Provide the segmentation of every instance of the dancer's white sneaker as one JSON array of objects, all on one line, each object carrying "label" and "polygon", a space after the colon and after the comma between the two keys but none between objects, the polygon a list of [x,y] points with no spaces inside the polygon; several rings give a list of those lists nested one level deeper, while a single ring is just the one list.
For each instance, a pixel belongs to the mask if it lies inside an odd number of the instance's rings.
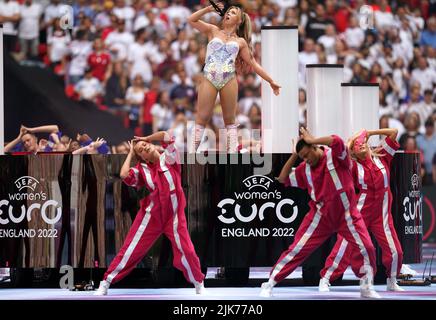
[{"label": "dancer's white sneaker", "polygon": [[103,280],[100,283],[99,287],[95,293],[93,294],[96,296],[100,296],[107,295],[110,284],[107,281]]},{"label": "dancer's white sneaker", "polygon": [[328,292],[331,290],[329,289],[330,285],[329,280],[326,278],[321,278],[319,284],[319,292]]},{"label": "dancer's white sneaker", "polygon": [[402,266],[400,272],[401,274],[415,276],[417,275],[417,272],[411,268],[410,267],[410,266],[406,264],[402,264]]},{"label": "dancer's white sneaker", "polygon": [[360,293],[362,298],[379,299],[382,297],[375,291],[373,287],[363,288],[361,287],[360,289]]},{"label": "dancer's white sneaker", "polygon": [[373,284],[373,277],[372,272],[368,272],[370,273],[365,275],[360,279],[360,293],[362,298],[379,299],[381,298],[379,294],[375,291]]},{"label": "dancer's white sneaker", "polygon": [[204,286],[204,282],[200,283],[195,284],[195,290],[196,294],[201,295],[205,295],[207,292]]},{"label": "dancer's white sneaker", "polygon": [[398,292],[405,291],[404,289],[400,287],[397,283],[397,279],[394,277],[390,277],[392,278],[387,278],[387,291],[396,291]]},{"label": "dancer's white sneaker", "polygon": [[267,298],[272,297],[272,292],[273,286],[269,283],[271,282],[263,282],[261,286],[261,291],[259,295],[260,297],[264,297]]}]

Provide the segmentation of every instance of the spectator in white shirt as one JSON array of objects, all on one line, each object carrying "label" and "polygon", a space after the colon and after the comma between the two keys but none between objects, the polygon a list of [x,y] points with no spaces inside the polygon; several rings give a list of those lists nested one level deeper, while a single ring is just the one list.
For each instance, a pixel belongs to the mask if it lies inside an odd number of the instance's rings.
[{"label": "spectator in white shirt", "polygon": [[299,73],[301,82],[305,87],[306,81],[306,68],[305,68],[307,64],[314,64],[318,63],[318,56],[316,52],[315,51],[315,44],[313,40],[314,39],[307,38],[304,43],[304,49],[303,51],[299,53]]},{"label": "spectator in white shirt", "polygon": [[161,131],[165,131],[169,130],[175,118],[174,111],[171,100],[170,100],[168,91],[161,91],[157,97],[157,101],[152,107],[150,112],[153,117],[153,132]]},{"label": "spectator in white shirt", "polygon": [[413,11],[411,15],[409,16],[408,17],[416,27],[417,29],[417,30],[421,31],[424,29],[425,21],[422,16],[422,15],[421,11],[419,7],[416,7]]},{"label": "spectator in white shirt", "polygon": [[20,8],[19,4],[15,1],[9,0],[5,0],[4,2],[0,2],[0,23],[3,23],[4,45],[5,49],[10,52],[15,50],[16,41],[17,35],[16,23],[20,20]]},{"label": "spectator in white shirt", "polygon": [[[421,102],[420,87],[419,83],[414,83],[410,89],[410,96],[409,101],[406,102],[400,106],[399,114],[395,116],[398,118],[402,121],[405,119],[406,115],[411,113],[412,111],[416,114],[416,110],[420,109]],[[420,119],[419,112],[418,114],[417,112],[418,119],[419,121]]]},{"label": "spectator in white shirt", "polygon": [[137,74],[134,78],[131,86],[127,90],[125,98],[126,104],[129,108],[129,123],[130,123],[129,127],[132,129],[136,128],[139,124],[139,116],[140,108],[144,101],[144,97],[147,90],[144,86],[144,83],[141,75]]},{"label": "spectator in white shirt", "polygon": [[400,57],[409,64],[413,58],[413,43],[408,37],[404,37],[402,38],[401,39],[399,31],[394,29],[390,31],[390,32],[392,40],[393,54],[394,57]]},{"label": "spectator in white shirt", "polygon": [[145,42],[148,36],[147,30],[143,29],[139,29],[136,33],[136,41],[128,47],[127,60],[129,64],[129,76],[131,81],[133,81],[134,77],[138,75],[142,76],[144,82],[149,83],[152,78],[152,69],[150,61],[152,57],[153,52],[148,44]]},{"label": "spectator in white shirt", "polygon": [[125,27],[126,31],[131,32],[133,29],[133,20],[135,16],[135,10],[130,6],[126,5],[125,0],[116,0],[115,5],[115,6],[112,11],[117,17],[118,18],[125,21]]},{"label": "spectator in white shirt", "polygon": [[435,104],[432,100],[432,95],[433,95],[431,90],[425,90],[424,95],[424,100],[413,104],[409,107],[407,112],[410,113],[414,112],[418,114],[420,119],[420,126],[419,131],[424,134],[425,130],[424,123],[433,113],[435,109]]},{"label": "spectator in white shirt", "polygon": [[130,45],[134,43],[134,39],[133,35],[125,30],[125,21],[119,18],[117,24],[117,29],[111,32],[106,38],[105,43],[111,54],[112,61],[124,61],[127,57],[127,52]]},{"label": "spectator in white shirt", "polygon": [[298,1],[296,0],[273,0],[269,2],[271,2],[275,4],[277,4],[280,9],[279,16],[280,20],[283,21],[284,19],[285,14],[286,10],[290,8],[294,8],[298,5]]},{"label": "spectator in white shirt", "polygon": [[385,115],[392,116],[396,115],[395,114],[395,110],[393,106],[387,103],[384,91],[380,90],[379,91],[379,117],[381,117]]},{"label": "spectator in white shirt", "polygon": [[64,7],[64,4],[60,4],[60,0],[51,0],[49,5],[45,8],[44,13],[44,24],[43,28],[46,28],[47,32],[47,39],[52,35],[54,23],[54,20],[62,17],[67,12]]},{"label": "spectator in white shirt", "polygon": [[53,20],[53,29],[52,33],[48,37],[47,42],[48,46],[47,50],[51,65],[53,67],[62,61],[68,52],[68,47],[71,41],[71,37],[67,32],[60,27],[60,21],[58,17]]},{"label": "spectator in white shirt", "polygon": [[19,26],[19,30],[18,35],[20,43],[21,50],[21,54],[24,59],[27,59],[30,49],[30,56],[35,59],[38,55],[39,37],[40,24],[40,20],[42,13],[42,6],[38,3],[32,3],[32,0],[26,0],[24,4],[20,8],[20,14],[21,18]]},{"label": "spectator in white shirt", "polygon": [[78,83],[78,82],[83,76],[87,67],[87,62],[88,56],[92,51],[92,43],[86,39],[86,32],[80,29],[76,34],[76,39],[71,42],[69,50],[70,51],[71,61],[69,65],[68,76],[69,74],[68,82],[74,85]]},{"label": "spectator in white shirt", "polygon": [[324,46],[325,52],[326,55],[330,55],[335,53],[335,44],[337,35],[336,32],[335,28],[333,24],[328,24],[325,30],[325,34],[318,38],[317,42],[322,44]]},{"label": "spectator in white shirt", "polygon": [[407,69],[404,65],[404,61],[401,57],[397,58],[394,64],[393,75],[393,80],[399,90],[399,97],[402,101],[406,98],[407,94],[407,86],[408,82],[410,79],[410,75]]},{"label": "spectator in white shirt", "polygon": [[178,32],[176,40],[172,42],[171,47],[172,52],[173,52],[172,56],[174,60],[179,61],[183,58],[184,58],[188,49],[189,43],[189,39],[188,39],[186,30],[183,29]]},{"label": "spectator in white shirt", "polygon": [[197,41],[193,39],[191,39],[188,46],[187,51],[183,59],[184,69],[186,70],[188,77],[192,78],[197,74],[201,72],[205,59],[205,52],[204,48],[200,48],[200,47]]},{"label": "spectator in white shirt", "polygon": [[181,0],[173,0],[171,5],[163,11],[167,16],[169,19],[171,24],[174,19],[179,18],[182,23],[186,23],[188,18],[192,13],[186,6],[182,5],[183,1]]},{"label": "spectator in white shirt", "polygon": [[306,118],[307,114],[307,110],[306,101],[307,103],[306,95],[306,91],[302,88],[300,88],[299,91],[299,125],[302,126],[306,127],[307,122]]},{"label": "spectator in white shirt", "polygon": [[79,81],[75,87],[75,91],[76,91],[78,95],[80,100],[85,100],[90,101],[96,103],[98,97],[102,95],[103,91],[102,87],[99,80],[92,75],[92,70],[89,68],[85,70],[85,75],[83,79]]},{"label": "spectator in white shirt", "polygon": [[361,47],[365,38],[364,30],[359,26],[356,16],[352,15],[351,15],[349,19],[349,24],[348,28],[344,31],[345,41],[346,43],[350,49],[357,49]]},{"label": "spectator in white shirt", "polygon": [[380,9],[374,12],[375,20],[375,22],[377,29],[383,30],[394,26],[395,24],[394,16],[393,16],[392,12],[388,11],[388,1],[386,0],[381,0],[380,3]]},{"label": "spectator in white shirt", "polygon": [[148,27],[150,23],[149,19],[147,17],[146,12],[152,9],[150,7],[149,9],[146,3],[143,8],[137,11],[136,14],[133,24],[133,32],[137,32],[140,28],[141,29]]},{"label": "spectator in white shirt", "polygon": [[436,72],[433,68],[429,68],[426,58],[421,56],[418,60],[418,68],[417,68],[412,71],[412,76],[411,78],[412,82],[415,81],[420,83],[421,87],[421,93],[423,94],[425,90],[430,89],[428,90],[433,90],[433,85],[436,84]]}]

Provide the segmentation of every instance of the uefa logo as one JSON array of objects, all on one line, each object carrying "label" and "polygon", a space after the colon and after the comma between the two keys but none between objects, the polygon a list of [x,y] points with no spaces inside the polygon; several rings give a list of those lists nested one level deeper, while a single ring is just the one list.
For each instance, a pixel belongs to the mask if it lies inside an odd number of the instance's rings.
[{"label": "uefa logo", "polygon": [[[53,225],[57,223],[61,219],[62,213],[62,209],[56,200],[49,199],[48,195],[41,187],[41,183],[35,178],[31,176],[22,176],[13,183],[19,192],[8,193],[8,199],[0,199],[0,225],[5,225],[11,222],[17,224],[26,220],[30,222],[34,216],[40,215],[45,223]],[[25,201],[26,205],[22,202]]]},{"label": "uefa logo", "polygon": [[33,193],[39,184],[39,181],[33,177],[29,176],[23,176],[15,181],[14,183],[16,187],[20,192],[24,189],[30,189]]},{"label": "uefa logo", "polygon": [[261,175],[253,175],[243,180],[243,184],[250,190],[256,187],[260,187],[266,190],[268,190],[270,186],[273,181],[271,178]]},{"label": "uefa logo", "polygon": [[[234,198],[225,198],[218,203],[217,207],[221,209],[221,213],[218,218],[223,224],[232,224],[238,221],[245,223],[249,223],[256,219],[263,222],[266,214],[274,214],[278,220],[285,224],[291,223],[298,217],[298,208],[296,204],[292,199],[286,198],[282,198],[281,192],[277,190],[270,190],[273,180],[267,176],[259,175],[253,175],[246,178],[242,181],[248,191],[234,192]],[[243,208],[239,201],[250,201],[251,205],[248,210]],[[257,200],[265,200],[258,209],[258,204],[254,203]]]}]

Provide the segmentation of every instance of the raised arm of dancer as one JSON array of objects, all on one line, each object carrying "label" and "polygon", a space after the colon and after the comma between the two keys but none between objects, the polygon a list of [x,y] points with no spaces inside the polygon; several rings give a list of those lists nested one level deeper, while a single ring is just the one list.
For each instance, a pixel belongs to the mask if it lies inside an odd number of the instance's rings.
[{"label": "raised arm of dancer", "polygon": [[367,133],[367,138],[374,135],[383,135],[388,136],[391,140],[395,141],[397,137],[398,131],[396,128],[384,128],[386,129],[368,130]]},{"label": "raised arm of dancer", "polygon": [[315,138],[317,137],[312,136],[306,128],[302,127],[300,130],[301,138],[305,140],[307,143],[312,144],[323,145],[330,146],[332,143],[334,139],[333,140],[333,136],[329,136],[321,137]]},{"label": "raised arm of dancer", "polygon": [[260,66],[251,53],[247,43],[244,39],[243,41],[243,45],[242,45],[240,54],[242,59],[244,60],[244,62],[251,66],[256,73],[266,81],[269,83],[275,95],[279,95],[280,91],[281,86],[280,86],[274,82],[274,81],[268,73]]},{"label": "raised arm of dancer", "polygon": [[27,132],[27,128],[23,126],[21,126],[19,134],[15,139],[8,143],[5,147],[4,152],[10,152],[17,144],[21,142],[21,137]]},{"label": "raised arm of dancer", "polygon": [[[216,25],[210,24],[200,20],[201,17],[208,13],[213,12],[216,10],[210,5],[195,12],[188,18],[188,22],[190,26],[205,34],[210,35],[214,29],[218,30],[219,29]],[[218,6],[223,6],[219,2]]]},{"label": "raised arm of dancer", "polygon": [[294,152],[287,161],[283,167],[280,173],[279,177],[277,177],[277,179],[280,183],[284,183],[291,172],[294,165],[298,158],[298,154],[295,152]]},{"label": "raised arm of dancer", "polygon": [[168,132],[164,131],[158,131],[160,132],[156,132],[148,136],[144,137],[135,136],[134,139],[135,140],[140,141],[140,140],[148,142],[159,141],[159,142],[164,141],[169,141],[170,139],[170,135]]},{"label": "raised arm of dancer", "polygon": [[132,160],[134,156],[134,150],[133,145],[134,147],[134,141],[132,140],[128,142],[129,146],[129,152],[121,168],[120,173],[120,177],[121,179],[125,179],[129,174],[130,166]]},{"label": "raised arm of dancer", "polygon": [[30,133],[39,133],[44,132],[55,133],[59,132],[59,129],[57,125],[45,125],[47,126],[42,126],[31,128],[25,127],[26,130]]}]

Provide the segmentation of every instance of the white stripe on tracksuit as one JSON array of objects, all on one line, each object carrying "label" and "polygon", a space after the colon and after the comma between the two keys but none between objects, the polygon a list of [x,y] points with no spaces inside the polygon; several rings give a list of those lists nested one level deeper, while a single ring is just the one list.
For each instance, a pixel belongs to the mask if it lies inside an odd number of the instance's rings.
[{"label": "white stripe on tracksuit", "polygon": [[371,267],[369,258],[368,253],[362,241],[353,224],[352,218],[349,210],[350,206],[350,205],[349,201],[345,192],[342,192],[340,196],[345,210],[345,218],[348,228],[350,231],[354,239],[358,245],[361,253],[364,259],[364,268],[370,268],[365,270],[372,270],[372,267]]},{"label": "white stripe on tracksuit", "polygon": [[[354,239],[358,245],[361,253],[363,255],[365,268],[371,268],[365,270],[372,270],[372,267],[371,267],[368,253],[362,241],[353,224],[352,219],[350,212],[350,205],[349,200],[345,192],[342,192],[340,195],[342,203],[344,207],[345,213],[345,218],[348,228]],[[336,169],[334,165],[333,158],[331,152],[331,148],[327,154],[327,165],[329,169],[329,172],[333,180],[338,191],[342,189],[342,185],[339,179]]]},{"label": "white stripe on tracksuit", "polygon": [[139,179],[139,170],[137,168],[133,167],[131,168],[134,173],[135,179],[134,186],[137,186]]},{"label": "white stripe on tracksuit", "polygon": [[146,178],[146,182],[151,190],[154,190],[155,188],[151,175],[150,171],[147,165],[147,164],[142,163],[141,165]]},{"label": "white stripe on tracksuit", "polygon": [[[337,253],[336,257],[334,259],[333,265],[329,268],[324,277],[325,278],[329,280],[331,276],[339,266],[339,264],[342,259],[348,244],[348,242],[344,237],[343,239],[340,248]],[[366,195],[365,193],[361,193],[357,206],[357,209],[360,213],[366,199]]]},{"label": "white stripe on tracksuit", "polygon": [[[277,274],[282,270],[284,266],[290,262],[301,250],[312,235],[318,226],[322,215],[320,211],[322,205],[317,203],[317,211],[311,223],[308,228],[304,234],[300,239],[297,244],[290,253],[285,256],[281,261],[277,263],[269,279],[274,279]],[[308,183],[311,190],[310,192],[312,200],[316,202],[315,191],[312,179],[310,165],[306,163],[305,172]],[[290,175],[291,184],[294,182]],[[295,172],[292,172],[291,175],[295,176]],[[295,184],[297,184],[296,179],[295,180]]]},{"label": "white stripe on tracksuit", "polygon": [[182,257],[181,258],[182,265],[184,266],[187,271],[190,281],[195,285],[199,284],[195,279],[193,275],[192,270],[187,260],[181,244],[180,237],[178,231],[178,206],[177,193],[173,192],[176,190],[174,182],[170,172],[167,167],[165,163],[165,154],[161,158],[160,164],[165,176],[169,185],[171,196],[171,200],[173,212],[173,231],[176,244],[178,249],[181,253]]},{"label": "white stripe on tracksuit", "polygon": [[335,270],[339,267],[339,264],[342,259],[345,252],[348,246],[348,243],[346,239],[344,237],[341,242],[341,243],[340,247],[331,267],[329,268],[324,276],[327,280],[330,280],[331,275],[333,274]]},{"label": "white stripe on tracksuit", "polygon": [[384,195],[383,202],[383,227],[385,234],[391,253],[392,256],[391,271],[390,273],[392,278],[397,276],[398,258],[398,252],[396,248],[395,243],[393,239],[391,231],[389,227],[388,212],[388,201],[389,197],[388,192],[387,190]]},{"label": "white stripe on tracksuit", "polygon": [[381,144],[384,150],[389,153],[392,157],[394,156],[396,151],[387,144],[386,139],[386,137],[382,142]]},{"label": "white stripe on tracksuit", "polygon": [[[388,210],[389,202],[389,194],[387,189],[384,194],[383,201],[382,213],[383,217],[383,228],[391,253],[392,258],[391,269],[391,277],[396,277],[397,275],[398,257],[398,253],[392,234],[391,230],[389,226],[389,214]],[[384,187],[387,188],[388,186],[388,180],[387,173],[386,169],[383,164],[378,157],[373,157],[374,161],[377,166],[381,171],[383,175],[384,181]],[[386,147],[390,148],[384,140],[385,145],[384,147],[387,151]],[[394,154],[396,152],[392,149]]]},{"label": "white stripe on tracksuit", "polygon": [[360,163],[356,162],[358,171],[358,176],[359,184],[361,185],[362,189],[367,189],[367,185],[364,182],[364,169],[362,165]]},{"label": "white stripe on tracksuit", "polygon": [[320,220],[322,216],[320,210],[322,206],[317,204],[317,211],[312,221],[307,230],[304,234],[299,240],[297,244],[290,253],[285,256],[281,261],[277,263],[270,277],[270,279],[274,280],[276,275],[281,271],[286,264],[287,264],[299,253],[306,243],[308,241],[319,224]]},{"label": "white stripe on tracksuit", "polygon": [[315,191],[312,179],[310,165],[309,166],[306,162],[306,166],[305,171],[308,183],[311,190],[311,193],[310,193],[312,200],[316,202]]},{"label": "white stripe on tracksuit", "polygon": [[136,232],[123,257],[120,262],[111,274],[107,277],[106,282],[111,283],[112,281],[125,266],[143,234],[150,220],[151,216],[151,211],[153,207],[153,202],[150,202],[149,206],[146,208],[146,212],[143,218],[139,227]]},{"label": "white stripe on tracksuit", "polygon": [[294,187],[298,187],[298,184],[295,173],[295,167],[290,174],[289,177],[291,186]]}]

